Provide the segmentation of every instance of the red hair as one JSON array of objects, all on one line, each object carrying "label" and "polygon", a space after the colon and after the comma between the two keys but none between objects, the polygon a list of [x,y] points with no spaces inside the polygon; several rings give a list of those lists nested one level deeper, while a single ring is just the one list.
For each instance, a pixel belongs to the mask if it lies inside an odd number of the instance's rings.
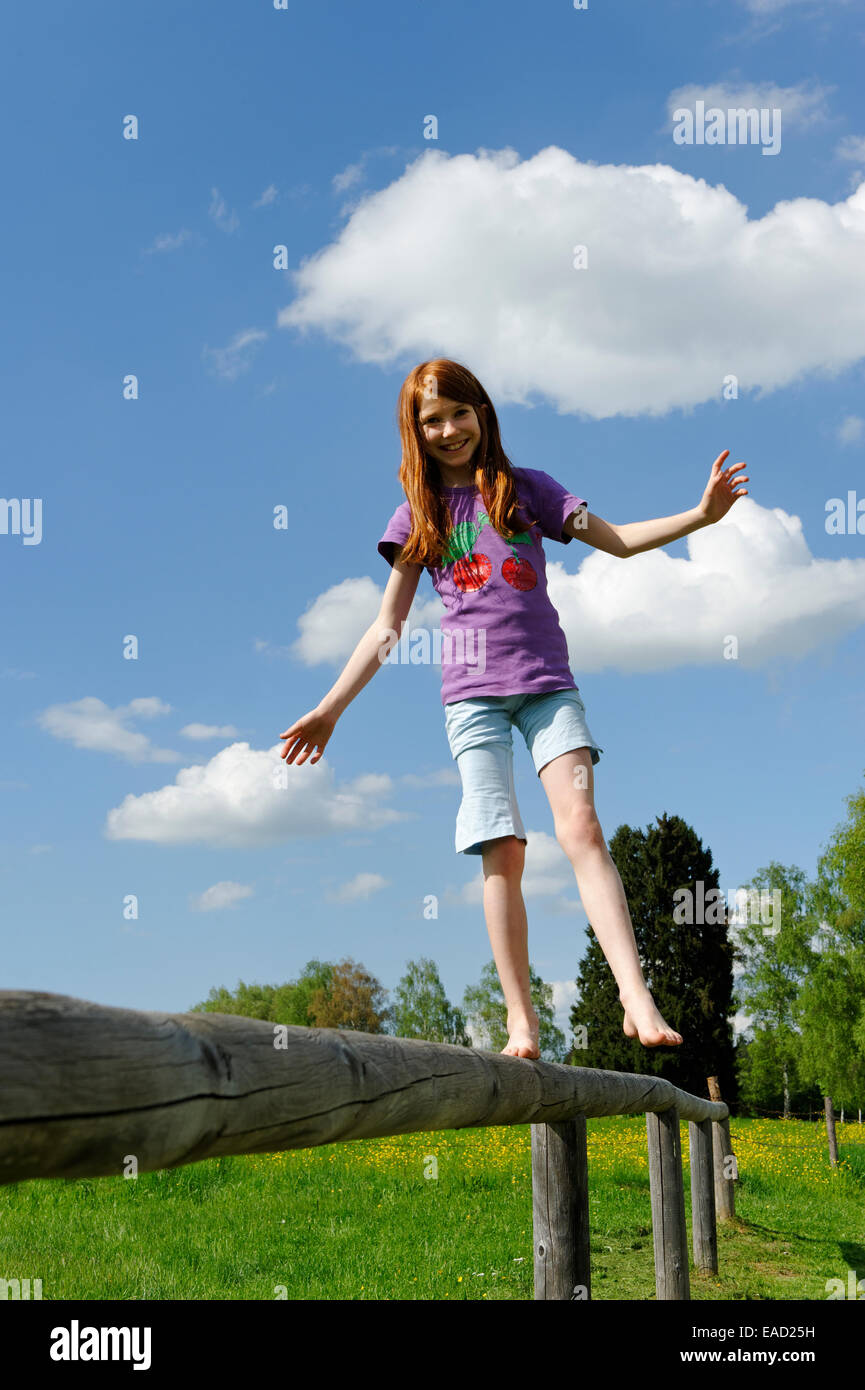
[{"label": "red hair", "polygon": [[440,358],[420,363],[408,374],[401,388],[396,412],[403,452],[398,476],[411,509],[411,528],[401,556],[404,560],[431,566],[440,565],[452,523],[442,488],[441,476],[434,460],[426,453],[426,444],[419,421],[420,403],[439,396],[475,407],[481,434],[472,458],[475,470],[475,483],[482,496],[484,507],[494,529],[508,539],[536,523],[536,518],[521,519],[513,466],[502,446],[496,411],[484,387],[466,367],[448,359]]}]

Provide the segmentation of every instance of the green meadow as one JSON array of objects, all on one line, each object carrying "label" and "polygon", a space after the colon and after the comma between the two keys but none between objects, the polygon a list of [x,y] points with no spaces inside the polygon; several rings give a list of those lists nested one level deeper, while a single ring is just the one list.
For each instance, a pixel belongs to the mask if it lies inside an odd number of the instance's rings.
[{"label": "green meadow", "polygon": [[[291,1300],[532,1300],[531,1127],[511,1126],[419,1134],[279,1153],[217,1159],[128,1179],[34,1180],[0,1188],[0,1277],[42,1279],[42,1299],[203,1300],[287,1298]],[[865,1125],[838,1126],[840,1166],[830,1169],[823,1126],[800,1121],[733,1119],[730,1131],[739,1169],[735,1222],[718,1226],[719,1274],[690,1273],[693,1300],[826,1300],[828,1280],[865,1277]],[[588,1121],[593,1297],[600,1300],[652,1300],[655,1296],[645,1117],[613,1117]],[[690,1240],[688,1125],[681,1130]]]}]

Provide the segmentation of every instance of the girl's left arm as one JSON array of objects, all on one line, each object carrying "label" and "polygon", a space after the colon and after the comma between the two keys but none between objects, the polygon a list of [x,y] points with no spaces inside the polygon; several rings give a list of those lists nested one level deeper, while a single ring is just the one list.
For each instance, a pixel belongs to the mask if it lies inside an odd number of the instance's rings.
[{"label": "girl's left arm", "polygon": [[747,495],[747,489],[740,487],[749,477],[733,478],[747,464],[743,462],[722,471],[722,466],[729,453],[726,449],[718,457],[712,466],[709,479],[699,504],[690,510],[676,515],[627,524],[615,525],[582,508],[569,517],[564,527],[564,533],[605,552],[624,558],[667,544],[705,526],[716,522],[727,513],[739,496]]}]

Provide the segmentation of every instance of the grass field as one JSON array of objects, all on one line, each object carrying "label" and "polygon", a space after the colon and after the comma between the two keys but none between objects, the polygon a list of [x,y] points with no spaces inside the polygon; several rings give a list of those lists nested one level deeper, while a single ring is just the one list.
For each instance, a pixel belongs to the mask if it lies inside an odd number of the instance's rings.
[{"label": "grass field", "polygon": [[[125,1179],[31,1181],[0,1188],[0,1277],[42,1279],[42,1299],[323,1300],[529,1300],[533,1298],[530,1127],[518,1126],[421,1134],[265,1155],[220,1159]],[[719,1275],[690,1274],[694,1300],[826,1300],[828,1279],[865,1279],[865,1125],[839,1125],[839,1169],[829,1169],[824,1127],[802,1121],[731,1120],[731,1136],[739,1167],[735,1225],[719,1225]],[[593,1298],[651,1301],[655,1296],[645,1117],[618,1117],[588,1121]],[[688,1125],[681,1128],[690,1240]]]}]

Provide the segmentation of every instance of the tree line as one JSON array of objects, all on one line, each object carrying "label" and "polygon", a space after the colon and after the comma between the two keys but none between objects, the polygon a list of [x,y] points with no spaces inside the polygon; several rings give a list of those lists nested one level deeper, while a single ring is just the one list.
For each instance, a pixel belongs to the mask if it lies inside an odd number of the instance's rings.
[{"label": "tree line", "polygon": [[[662,1075],[684,1090],[706,1095],[707,1078],[714,1077],[721,1095],[742,1114],[830,1113],[832,1105],[859,1113],[865,1098],[865,789],[847,797],[847,818],[833,832],[810,882],[800,868],[772,862],[735,890],[722,891],[711,851],[681,817],[664,813],[647,830],[621,825],[608,844],[627,897],[643,971],[659,1009],[685,1038],[681,1047],[647,1049],[624,1035],[617,986],[589,923],[588,944],[577,970],[569,1038],[556,1026],[552,986],[530,967],[532,1001],[540,1019],[540,1052],[544,1060],[611,1070]],[[192,1010],[237,1014],[282,1024],[355,1030],[500,1051],[507,1044],[506,1005],[492,959],[484,967],[477,982],[466,987],[458,1006],[449,1000],[432,958],[409,960],[392,996],[360,962],[309,960],[297,978],[274,986],[239,983],[234,991],[216,987]],[[734,1036],[733,1017],[739,1010],[745,1026]]]}]

